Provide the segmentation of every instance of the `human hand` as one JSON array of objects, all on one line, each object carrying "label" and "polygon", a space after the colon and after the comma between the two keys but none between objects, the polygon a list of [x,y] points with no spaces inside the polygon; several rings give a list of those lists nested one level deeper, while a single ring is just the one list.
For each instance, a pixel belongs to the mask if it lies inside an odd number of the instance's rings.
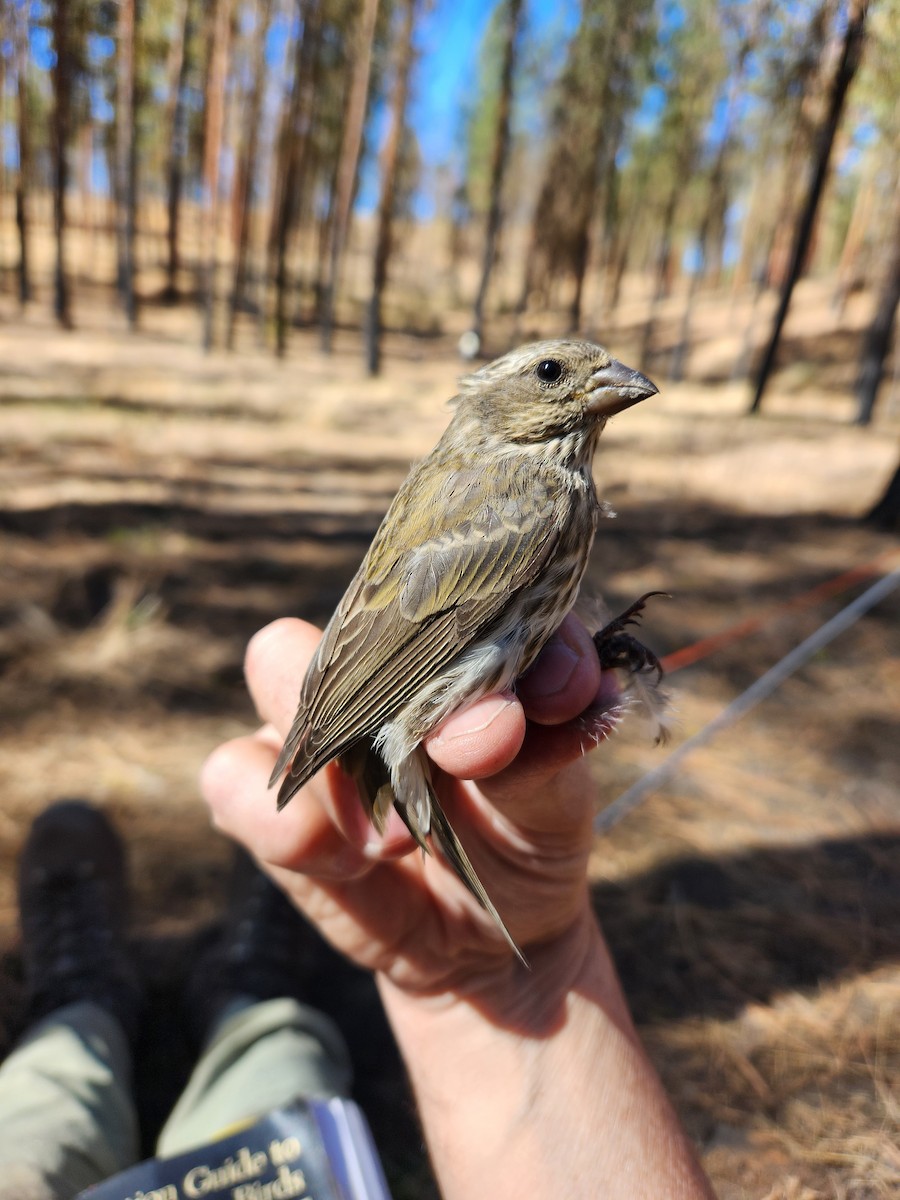
[{"label": "human hand", "polygon": [[267,782],[295,710],[298,687],[320,632],[299,620],[279,620],[252,638],[246,657],[247,682],[265,726],[255,734],[226,743],[211,755],[203,770],[203,790],[217,825],[247,848],[326,937],[355,962],[376,972],[382,999],[410,1076],[437,1177],[448,1200],[485,1194],[503,1200],[534,1190],[534,1180],[552,1179],[562,1195],[594,1197],[599,1178],[612,1198],[660,1195],[696,1200],[713,1198],[638,1038],[590,904],[585,870],[592,842],[593,791],[583,754],[611,725],[619,694],[611,671],[602,678],[596,652],[584,626],[569,616],[513,696],[492,696],[452,715],[427,741],[439,797],[499,911],[532,965],[526,972],[493,923],[438,854],[424,858],[394,812],[381,836],[371,827],[350,779],[332,762],[279,814]]},{"label": "human hand", "polygon": [[[332,762],[279,814],[267,781],[295,710],[299,684],[319,638],[319,631],[302,621],[283,619],[263,629],[250,642],[245,663],[248,686],[265,725],[257,733],[223,744],[204,766],[202,788],[217,826],[245,845],[299,907],[337,948],[402,991],[417,994],[482,988],[486,978],[520,969],[493,925],[437,853],[425,859],[395,812],[380,836],[370,824],[350,779]],[[614,676],[601,674],[594,647],[585,628],[570,614],[513,695],[490,696],[452,715],[426,742],[440,800],[510,931],[528,958],[583,924],[589,909],[585,867],[591,846],[594,797],[583,754],[609,729],[618,694]]]}]

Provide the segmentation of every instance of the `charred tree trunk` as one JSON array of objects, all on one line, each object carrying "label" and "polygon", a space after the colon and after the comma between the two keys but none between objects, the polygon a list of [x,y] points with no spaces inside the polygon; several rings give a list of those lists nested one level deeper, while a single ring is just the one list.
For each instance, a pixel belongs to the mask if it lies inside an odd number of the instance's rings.
[{"label": "charred tree trunk", "polygon": [[190,0],[181,0],[177,11],[173,39],[170,45],[167,69],[167,95],[165,111],[166,149],[166,192],[167,226],[166,234],[167,254],[165,297],[171,303],[178,298],[179,240],[185,130],[184,93],[187,65],[186,47],[190,34]]},{"label": "charred tree trunk", "polygon": [[382,323],[382,297],[387,280],[392,244],[392,232],[400,151],[404,132],[410,79],[414,53],[412,42],[417,0],[404,0],[395,46],[395,75],[391,105],[390,127],[381,158],[381,182],[378,208],[376,242],[373,261],[372,291],[369,307],[366,332],[366,351],[368,372],[373,376],[380,370]]},{"label": "charred tree trunk", "polygon": [[643,331],[639,358],[642,370],[649,369],[650,360],[653,353],[658,308],[660,303],[670,290],[671,278],[672,238],[681,190],[680,180],[686,177],[681,170],[676,170],[676,179],[669,192],[663,212],[662,228],[656,264],[654,282],[647,319]]},{"label": "charred tree trunk", "polygon": [[803,267],[810,244],[818,208],[825,182],[835,137],[843,111],[848,91],[861,59],[869,0],[852,0],[847,26],[843,39],[840,58],[831,84],[827,112],[818,134],[809,188],[798,219],[790,261],[770,336],[757,376],[754,395],[749,412],[756,413],[760,410],[765,389],[773,367],[793,290]]},{"label": "charred tree trunk", "polygon": [[[584,296],[584,287],[592,252],[591,221],[601,178],[605,195],[603,208],[610,214],[610,205],[614,206],[614,197],[618,182],[616,177],[615,152],[623,131],[622,113],[618,112],[599,127],[593,158],[595,169],[590,179],[590,199],[583,224],[579,230],[574,265],[574,288],[570,305],[568,326],[570,332],[574,333],[581,328]],[[608,223],[605,229],[610,232]]]},{"label": "charred tree trunk", "polygon": [[318,62],[318,48],[322,13],[320,0],[310,0],[304,13],[304,25],[296,47],[293,87],[281,132],[276,198],[270,242],[270,258],[274,261],[273,278],[275,292],[274,311],[276,354],[282,358],[286,352],[288,321],[288,247],[297,212],[309,141],[309,127],[312,120],[316,86],[314,67]]},{"label": "charred tree trunk", "polygon": [[208,77],[206,115],[204,134],[204,205],[203,302],[203,349],[209,351],[213,345],[218,258],[217,249],[220,173],[225,117],[225,95],[228,67],[232,0],[217,0],[214,13]]},{"label": "charred tree trunk", "polygon": [[[710,238],[718,212],[724,213],[727,206],[727,163],[731,148],[737,101],[743,89],[747,60],[759,43],[770,6],[767,0],[757,0],[751,26],[739,49],[727,91],[726,109],[719,145],[707,184],[707,200],[698,235],[700,260],[690,279],[678,342],[674,352],[670,372],[672,382],[680,382],[684,376],[690,349],[690,331],[696,295],[701,279],[708,275]],[[721,243],[718,258],[718,271],[721,271]]]},{"label": "charred tree trunk", "polygon": [[521,25],[522,0],[507,0],[499,100],[492,152],[489,199],[481,279],[473,310],[473,328],[481,345],[483,337],[484,308],[494,265],[497,259],[502,220],[502,194],[509,154],[513,88],[517,44]]},{"label": "charred tree trunk", "polygon": [[238,314],[244,302],[253,182],[256,173],[260,122],[265,76],[265,48],[272,15],[272,0],[260,0],[252,50],[252,76],[251,91],[245,114],[238,165],[234,184],[233,203],[235,254],[226,343],[229,349],[233,348]]},{"label": "charred tree trunk", "polygon": [[[302,47],[299,41],[296,46],[293,73],[289,86],[285,86],[282,101],[278,135],[272,161],[271,193],[272,197],[267,246],[266,266],[261,307],[266,310],[266,317],[261,314],[262,335],[265,339],[266,318],[269,312],[269,287],[277,289],[282,260],[282,248],[287,238],[288,229],[289,195],[288,189],[291,173],[291,157],[294,151],[292,132],[299,104],[299,89],[298,76]],[[299,21],[301,14],[300,0],[295,0],[294,7]],[[302,25],[299,37],[304,38],[307,29]]]},{"label": "charred tree trunk", "polygon": [[72,81],[73,68],[70,38],[70,11],[66,0],[55,0],[52,10],[52,28],[55,56],[51,74],[54,101],[51,136],[51,146],[53,165],[53,212],[55,251],[54,280],[54,313],[59,324],[66,329],[72,328],[70,292],[66,268],[66,254],[67,214],[66,199],[68,184],[68,147],[71,129]]},{"label": "charred tree trunk", "polygon": [[897,467],[882,495],[865,517],[867,522],[883,528],[893,528],[900,525],[900,462]]},{"label": "charred tree trunk", "polygon": [[871,165],[860,181],[843,245],[837,271],[838,279],[833,300],[833,309],[838,317],[842,317],[848,298],[855,288],[861,285],[865,277],[864,256],[868,233],[872,227],[873,210],[877,194],[875,171]]},{"label": "charred tree trunk", "polygon": [[[629,16],[623,16],[617,36],[611,32],[606,36],[603,60],[597,68],[604,81],[601,108],[607,118],[596,122],[590,146],[584,152],[589,155],[591,166],[583,181],[585,194],[579,214],[579,225],[573,266],[574,286],[569,315],[569,331],[574,332],[581,328],[584,288],[592,249],[591,240],[592,224],[601,182],[605,193],[603,206],[608,217],[613,212],[617,184],[615,158],[624,130],[624,113],[616,88],[622,84],[616,73],[616,59],[627,61],[633,41],[634,29]],[[606,235],[611,232],[607,222]]]},{"label": "charred tree trunk", "polygon": [[632,242],[646,202],[646,195],[650,164],[645,161],[635,182],[634,191],[627,218],[624,224],[618,219],[612,235],[607,264],[603,310],[607,313],[613,312],[619,300],[623,280],[628,264]]},{"label": "charred tree trunk", "polygon": [[16,110],[18,153],[18,167],[15,189],[15,212],[19,250],[17,269],[19,301],[23,306],[33,297],[30,272],[28,195],[30,186],[31,154],[30,128],[28,116],[27,66],[28,62],[28,39],[27,20],[25,15],[17,12],[15,30],[16,80]]},{"label": "charred tree trunk", "polygon": [[120,0],[118,24],[117,98],[116,109],[116,191],[117,215],[117,284],[120,297],[130,327],[135,328],[137,321],[137,306],[135,288],[135,252],[137,185],[136,175],[137,163],[135,131],[136,83],[136,36],[138,17],[138,0]]},{"label": "charred tree trunk", "polygon": [[867,331],[863,343],[856,393],[858,408],[856,424],[865,426],[871,423],[886,360],[889,354],[897,309],[900,302],[900,180],[896,185],[893,211],[887,246],[887,260],[884,278],[879,293],[874,318]]},{"label": "charred tree trunk", "polygon": [[717,211],[721,210],[721,196],[725,183],[727,153],[730,147],[730,122],[728,122],[708,183],[707,201],[697,238],[699,259],[691,276],[680,328],[679,338],[673,353],[669,376],[671,382],[680,382],[684,378],[690,347],[692,318],[698,287],[708,268],[710,237]]},{"label": "charred tree trunk", "polygon": [[364,0],[360,20],[357,45],[343,131],[334,195],[334,203],[329,226],[326,260],[327,275],[324,279],[321,334],[322,349],[326,354],[331,352],[334,321],[334,308],[342,258],[349,230],[351,210],[355,190],[363,139],[379,0]]},{"label": "charred tree trunk", "polygon": [[795,67],[783,85],[779,100],[789,118],[790,132],[779,201],[776,207],[777,217],[772,227],[766,263],[766,282],[768,287],[783,288],[786,279],[802,198],[803,173],[796,165],[813,158],[816,148],[816,126],[821,123],[813,115],[818,97],[828,91],[828,80],[824,76],[828,68],[828,33],[842,0],[821,0],[812,11],[803,42],[796,55]]}]

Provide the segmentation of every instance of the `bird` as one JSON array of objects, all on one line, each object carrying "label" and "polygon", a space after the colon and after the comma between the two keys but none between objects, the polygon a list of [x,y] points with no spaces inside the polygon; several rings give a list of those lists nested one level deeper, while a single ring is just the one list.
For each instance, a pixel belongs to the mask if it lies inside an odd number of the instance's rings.
[{"label": "bird", "polygon": [[[353,779],[373,823],[380,832],[393,805],[420,848],[429,853],[429,837],[520,958],[525,961],[439,803],[422,741],[453,711],[486,695],[513,688],[575,603],[599,518],[609,510],[597,494],[591,468],[595,448],[608,419],[659,391],[647,377],[617,360],[602,346],[572,337],[525,344],[460,379],[450,423],[431,453],[412,468],[396,495],[363,560],[327,626],[303,679],[296,715],[270,778],[280,811],[325,764],[335,759]],[[622,624],[614,624],[613,666],[622,664]]]}]

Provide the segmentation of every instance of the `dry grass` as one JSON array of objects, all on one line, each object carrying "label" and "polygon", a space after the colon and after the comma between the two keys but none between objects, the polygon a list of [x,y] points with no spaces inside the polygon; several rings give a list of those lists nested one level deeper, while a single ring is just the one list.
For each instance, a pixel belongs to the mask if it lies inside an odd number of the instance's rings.
[{"label": "dry grass", "polygon": [[[135,869],[137,928],[163,1005],[183,977],[188,950],[218,910],[227,848],[210,831],[196,789],[197,770],[209,748],[253,724],[239,674],[243,645],[255,628],[280,613],[327,618],[411,459],[428,448],[443,426],[459,365],[452,354],[455,315],[435,341],[392,336],[384,378],[365,379],[356,335],[342,331],[335,358],[320,358],[312,335],[299,333],[281,365],[247,344],[237,356],[199,354],[183,313],[148,308],[140,333],[126,338],[105,309],[81,307],[77,335],[61,336],[38,314],[8,321],[0,334],[0,723],[0,856],[0,944],[6,954],[0,1008],[9,1035],[15,1024],[18,968],[13,884],[18,847],[35,812],[59,794],[86,794],[110,810],[128,837]],[[900,1074],[900,836],[897,801],[900,778],[900,597],[893,596],[814,660],[741,724],[691,757],[663,789],[597,845],[593,868],[597,903],[648,1045],[723,1197],[792,1200],[900,1195],[896,1081]],[[706,305],[692,381],[613,423],[597,464],[598,481],[621,515],[601,530],[590,585],[613,605],[656,587],[675,594],[648,615],[648,638],[660,652],[672,651],[894,549],[896,541],[855,521],[883,487],[897,454],[896,417],[866,432],[848,427],[827,291],[805,283],[791,336],[794,357],[761,421],[743,418],[744,391],[721,378],[740,344],[749,308]],[[396,1068],[382,1034],[367,1038],[373,1000],[364,982],[330,965],[322,994],[342,1007],[382,1143],[408,1195],[429,1189]],[[691,734],[845,601],[834,596],[815,609],[780,614],[755,635],[672,677],[681,738]],[[637,727],[628,727],[594,758],[599,797],[606,803],[660,759]],[[626,299],[605,339],[626,359],[640,338],[640,296]],[[847,315],[851,333],[867,315],[862,298]],[[660,345],[678,311],[661,313]]]}]

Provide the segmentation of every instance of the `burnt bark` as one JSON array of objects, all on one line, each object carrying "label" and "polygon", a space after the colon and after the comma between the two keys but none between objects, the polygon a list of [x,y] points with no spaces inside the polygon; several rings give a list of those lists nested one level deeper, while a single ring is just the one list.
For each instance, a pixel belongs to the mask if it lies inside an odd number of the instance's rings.
[{"label": "burnt bark", "polygon": [[29,195],[31,164],[31,145],[28,112],[27,70],[28,56],[28,33],[26,16],[17,12],[15,28],[16,96],[16,112],[18,155],[18,167],[15,186],[15,215],[19,250],[17,266],[17,278],[19,299],[23,307],[32,297],[33,293],[30,269],[30,245]]},{"label": "burnt bark", "polygon": [[360,20],[357,43],[334,192],[334,202],[328,229],[328,242],[325,260],[327,272],[323,282],[322,297],[321,345],[325,353],[331,353],[334,322],[334,308],[342,258],[348,235],[353,197],[355,191],[367,109],[371,67],[379,0],[364,0]]},{"label": "burnt bark", "polygon": [[54,97],[51,133],[51,149],[53,168],[53,222],[55,251],[54,274],[54,313],[59,324],[66,329],[72,328],[71,299],[66,263],[68,164],[68,149],[71,130],[73,66],[69,5],[65,0],[55,0],[52,7],[51,22],[55,59],[51,71],[52,92]]},{"label": "burnt bark", "polygon": [[238,314],[243,305],[246,282],[252,192],[258,157],[259,130],[265,79],[265,46],[272,15],[272,0],[260,0],[251,54],[251,91],[245,112],[233,196],[233,216],[235,252],[226,343],[229,349],[233,348]]},{"label": "burnt bark", "polygon": [[372,290],[366,322],[366,360],[369,373],[374,376],[380,370],[382,326],[382,299],[387,280],[392,247],[392,233],[400,152],[405,125],[410,79],[414,54],[412,40],[417,0],[403,0],[395,47],[395,75],[390,107],[390,126],[381,158],[381,180],[377,219],[376,241],[373,259]]},{"label": "burnt bark", "polygon": [[826,114],[818,133],[808,191],[797,221],[790,260],[769,339],[758,370],[754,394],[749,411],[754,414],[760,410],[764,393],[773,368],[784,324],[794,288],[802,270],[811,241],[820,200],[823,192],[835,138],[843,112],[848,91],[861,59],[869,0],[852,0],[847,26],[842,41],[840,58],[831,83]]},{"label": "burnt bark", "polygon": [[309,129],[313,117],[316,89],[317,52],[321,29],[322,9],[321,0],[310,0],[303,12],[303,29],[296,46],[293,87],[282,125],[278,158],[275,201],[269,248],[274,289],[274,319],[277,355],[282,358],[286,352],[288,323],[288,252],[291,233],[295,222],[309,147]]},{"label": "burnt bark", "polygon": [[176,15],[173,40],[170,45],[167,69],[167,94],[164,119],[166,132],[166,206],[167,214],[166,245],[167,249],[165,298],[171,302],[178,298],[178,275],[180,267],[179,243],[185,130],[184,88],[187,70],[187,45],[190,34],[190,0],[181,0]]},{"label": "burnt bark", "polygon": [[136,94],[136,40],[138,17],[138,0],[120,0],[118,23],[117,95],[116,116],[116,193],[117,215],[117,284],[120,297],[129,324],[133,329],[137,322],[137,304],[135,286],[135,259],[137,184],[137,162],[135,128]]},{"label": "burnt bark", "polygon": [[481,276],[473,311],[473,328],[481,344],[483,336],[484,309],[494,265],[497,260],[502,221],[502,192],[509,158],[513,91],[517,44],[521,26],[522,0],[507,0],[499,99],[492,151],[489,198]]},{"label": "burnt bark", "polygon": [[894,208],[887,243],[887,258],[884,274],[877,301],[875,315],[863,339],[856,393],[858,405],[856,424],[865,426],[871,423],[886,361],[890,352],[897,310],[900,303],[900,180],[895,186]]},{"label": "burnt bark", "polygon": [[900,525],[900,462],[880,498],[864,518],[866,522],[884,528],[894,528]]},{"label": "burnt bark", "polygon": [[203,208],[204,212],[203,295],[203,348],[208,351],[213,347],[217,272],[218,264],[217,241],[219,206],[220,173],[225,120],[225,98],[230,42],[232,0],[217,0],[212,18],[212,36],[207,88],[206,115],[204,134]]}]

